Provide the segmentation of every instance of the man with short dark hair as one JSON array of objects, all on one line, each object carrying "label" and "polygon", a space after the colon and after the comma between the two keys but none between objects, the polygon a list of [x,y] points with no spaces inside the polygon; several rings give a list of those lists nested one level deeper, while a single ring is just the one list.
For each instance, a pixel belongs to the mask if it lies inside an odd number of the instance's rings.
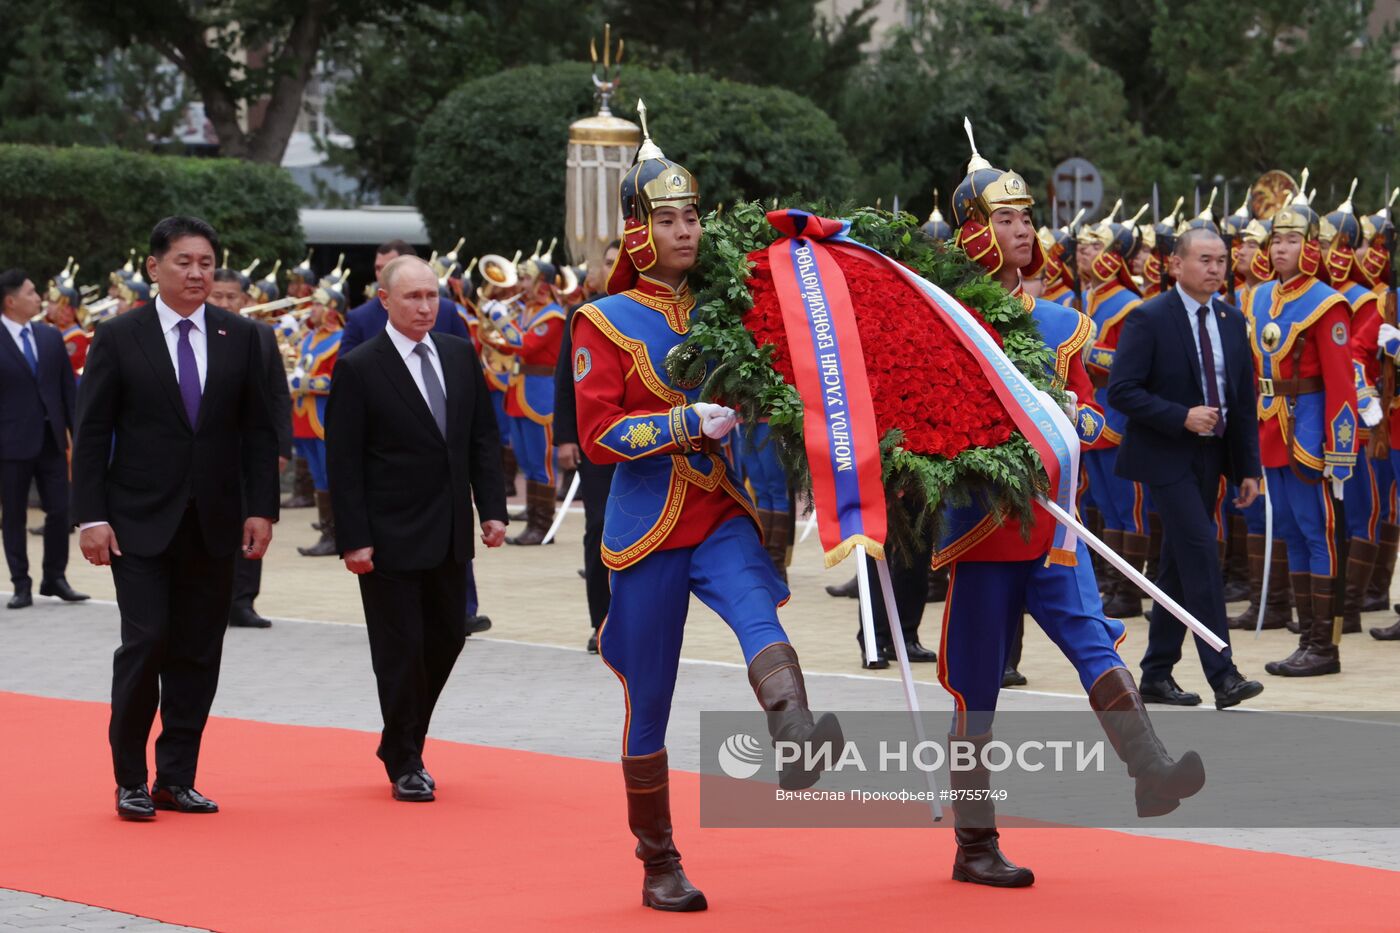
[{"label": "man with short dark hair", "polygon": [[[263,363],[278,445],[278,469],[280,474],[292,455],[292,433],[291,398],[274,329],[267,323],[255,320],[263,356]],[[236,559],[229,626],[248,628],[269,628],[272,622],[257,612],[254,603],[260,592],[263,561],[241,555]],[[209,298],[209,304],[229,310],[239,306],[246,294],[243,290],[239,273],[233,269],[221,268],[215,271]]]},{"label": "man with short dark hair", "polygon": [[[1252,363],[1244,318],[1240,311],[1216,297],[1225,276],[1226,245],[1212,227],[1196,227],[1180,233],[1168,265],[1175,287],[1139,306],[1125,321],[1110,375],[1107,399],[1128,419],[1115,466],[1119,476],[1148,485],[1161,517],[1164,532],[1158,586],[1229,645],[1229,631],[1213,516],[1221,475],[1240,488],[1239,509],[1249,506],[1258,495],[1261,473]],[[1179,661],[1186,627],[1157,604],[1150,615],[1149,644],[1142,662],[1141,692],[1145,701],[1195,706],[1201,698],[1181,690],[1172,677],[1172,667]],[[1197,638],[1198,654],[1220,710],[1259,695],[1264,686],[1240,676],[1229,648],[1219,653]]]},{"label": "man with short dark hair", "polygon": [[40,594],[70,602],[89,598],[72,590],[65,578],[69,547],[67,448],[69,432],[73,426],[76,384],[62,335],[50,325],[36,321],[42,303],[35,285],[22,270],[12,269],[0,274],[0,299],[5,333],[0,334],[0,407],[6,416],[0,422],[0,532],[14,588],[8,609],[32,606],[32,589],[27,551],[26,522],[30,484],[37,482],[41,505],[46,515],[43,531],[44,552]]},{"label": "man with short dark hair", "polygon": [[[93,565],[111,566],[121,618],[121,645],[114,656],[110,741],[117,787],[115,808],[124,820],[150,820],[158,808],[188,813],[215,813],[219,807],[194,788],[202,734],[216,690],[237,552],[255,560],[265,555],[278,514],[277,449],[257,329],[238,315],[208,303],[219,242],[213,227],[196,218],[176,216],[162,219],[152,231],[145,271],[161,290],[155,302],[103,323],[92,345],[80,393],[73,459],[73,519],[80,524],[82,552]],[[155,747],[156,783],[147,791],[146,743],[158,708],[163,726]]]}]

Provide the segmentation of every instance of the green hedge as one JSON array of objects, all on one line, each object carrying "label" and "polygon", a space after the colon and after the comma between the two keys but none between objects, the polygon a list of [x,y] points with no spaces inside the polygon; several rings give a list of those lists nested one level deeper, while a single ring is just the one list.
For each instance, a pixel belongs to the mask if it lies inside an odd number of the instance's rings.
[{"label": "green hedge", "polygon": [[260,271],[270,266],[275,257],[294,264],[304,256],[304,245],[297,212],[303,193],[281,168],[226,159],[203,159],[149,155],[120,150],[76,147],[61,149],[24,145],[0,145],[0,268],[23,266],[41,287],[73,254],[81,265],[78,284],[103,284],[109,272],[124,264],[132,247],[144,253],[152,226],[162,217],[177,213],[199,215],[217,229],[233,263],[242,267],[261,257]]},{"label": "green hedge", "polygon": [[[594,111],[590,67],[582,62],[518,68],[465,83],[440,103],[421,130],[413,180],[414,197],[434,242],[447,243],[466,236],[466,254],[529,252],[537,239],[559,235],[564,222],[565,162],[569,123]],[[705,209],[743,199],[844,199],[851,192],[858,168],[834,122],[807,99],[788,91],[663,70],[624,69],[621,94],[613,101],[613,113],[636,122],[635,105],[639,96],[647,101],[650,130],[663,151],[698,175]]]}]

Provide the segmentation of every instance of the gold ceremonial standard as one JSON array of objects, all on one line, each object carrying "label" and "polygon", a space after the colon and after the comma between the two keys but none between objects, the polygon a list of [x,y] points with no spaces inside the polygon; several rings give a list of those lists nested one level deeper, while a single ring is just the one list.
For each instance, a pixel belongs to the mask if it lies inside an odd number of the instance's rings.
[{"label": "gold ceremonial standard", "polygon": [[1263,327],[1261,334],[1261,340],[1265,349],[1272,352],[1280,345],[1282,334],[1280,327],[1275,323],[1270,322]]}]

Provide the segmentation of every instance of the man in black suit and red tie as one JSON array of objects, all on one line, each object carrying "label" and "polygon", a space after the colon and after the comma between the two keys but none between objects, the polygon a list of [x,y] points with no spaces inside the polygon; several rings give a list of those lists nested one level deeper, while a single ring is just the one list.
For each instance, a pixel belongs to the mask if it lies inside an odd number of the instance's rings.
[{"label": "man in black suit and red tie", "polygon": [[40,594],[68,601],[84,601],[88,596],[74,592],[65,577],[69,551],[67,438],[74,421],[76,385],[62,335],[56,328],[37,320],[42,301],[34,284],[22,270],[13,269],[0,273],[0,301],[3,305],[3,331],[0,335],[0,532],[15,591],[7,606],[10,610],[32,606],[32,583],[27,552],[26,518],[30,485],[36,482],[45,518],[43,533],[43,558]]},{"label": "man in black suit and red tie", "polygon": [[[194,788],[201,738],[216,690],[237,554],[257,560],[266,552],[278,514],[277,447],[259,337],[254,325],[233,312],[207,304],[219,245],[216,231],[201,219],[175,216],[160,221],[152,231],[145,271],[161,292],[154,302],[101,324],[90,350],[79,395],[73,462],[73,518],[81,528],[80,547],[91,564],[111,566],[121,618],[121,645],[115,654],[109,737],[117,786],[117,812],[123,819],[150,820],[158,808],[190,813],[216,813],[219,807]],[[147,790],[146,744],[158,708],[163,728],[155,744],[156,782]]]},{"label": "man in black suit and red tie", "polygon": [[422,754],[432,712],[466,639],[466,566],[473,556],[473,499],[481,518],[482,541],[492,549],[504,543],[507,515],[495,413],[471,342],[433,330],[438,314],[438,280],[430,266],[416,256],[400,256],[381,270],[379,296],[389,314],[386,328],[338,361],[326,412],[327,465],[338,540],[347,569],[358,576],[384,727],[378,750],[397,800],[421,803],[435,799],[436,782],[424,767]]}]

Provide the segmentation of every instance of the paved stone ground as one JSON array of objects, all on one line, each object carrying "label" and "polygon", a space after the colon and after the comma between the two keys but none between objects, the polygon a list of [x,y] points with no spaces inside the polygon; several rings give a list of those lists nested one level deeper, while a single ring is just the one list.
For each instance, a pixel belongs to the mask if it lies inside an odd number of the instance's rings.
[{"label": "paved stone ground", "polygon": [[163,933],[195,932],[198,928],[166,924],[156,920],[18,891],[0,889],[0,931],[24,931],[30,933],[111,933],[118,931],[159,931]]},{"label": "paved stone ground", "polygon": [[[581,647],[588,632],[578,567],[581,516],[569,517],[561,544],[544,548],[508,549],[482,554],[477,565],[484,610],[497,621],[490,634],[471,637],[439,705],[432,734],[437,738],[603,760],[616,758],[622,711],[616,679]],[[278,530],[259,608],[279,621],[271,630],[230,630],[214,714],[277,723],[378,731],[380,723],[356,586],[336,560],[299,558],[293,548],[316,537],[306,525],[310,511],[289,512]],[[0,689],[41,696],[101,701],[108,699],[111,657],[119,630],[109,573],[82,564],[75,547],[70,581],[98,598],[76,607],[41,598],[26,612],[0,612]],[[824,574],[814,539],[800,548],[792,573],[795,599],[782,618],[807,667],[809,691],[818,707],[854,710],[898,709],[903,705],[893,672],[860,673],[854,645],[855,601],[829,599],[819,585],[842,580],[846,569]],[[668,742],[676,768],[698,769],[699,710],[753,708],[734,636],[709,611],[697,605],[692,614]],[[1326,710],[1400,709],[1400,693],[1392,672],[1397,647],[1350,635],[1343,648],[1345,675],[1302,682],[1265,678],[1268,690],[1252,708]],[[1172,830],[1155,835],[1395,869],[1400,866],[1400,830]],[[1084,694],[1068,664],[1036,629],[1028,630],[1023,665],[1032,686],[1004,692],[1002,709],[1085,709]],[[155,928],[155,922],[0,889],[0,928],[91,929]],[[1288,653],[1287,633],[1266,633],[1258,644],[1247,638],[1237,646],[1242,669],[1261,677],[1263,660]],[[919,702],[929,711],[952,708],[930,665],[917,666]],[[1133,624],[1124,656],[1133,667],[1145,641],[1145,623]],[[1177,677],[1188,689],[1204,687],[1197,662],[1188,656]],[[923,630],[926,643],[936,645],[941,606],[931,606]],[[366,756],[373,755],[374,738],[366,735]],[[1368,625],[1388,621],[1377,613]]]}]

